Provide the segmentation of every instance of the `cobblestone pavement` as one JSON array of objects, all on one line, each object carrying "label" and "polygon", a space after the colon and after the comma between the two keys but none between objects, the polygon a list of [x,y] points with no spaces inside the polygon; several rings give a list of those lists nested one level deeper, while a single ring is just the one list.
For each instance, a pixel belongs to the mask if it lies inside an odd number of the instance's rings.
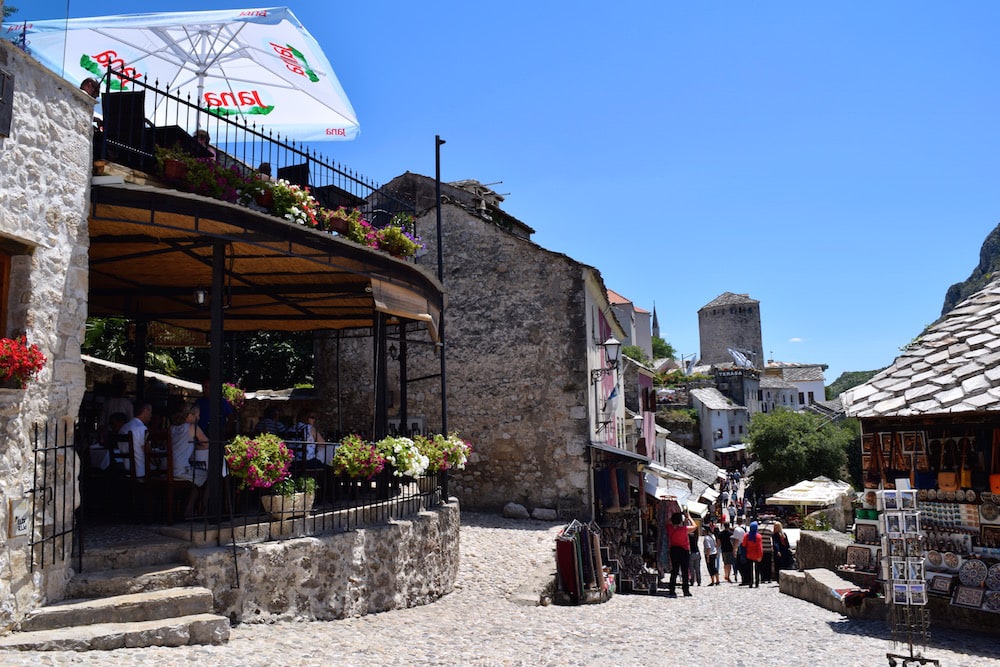
[{"label": "cobblestone pavement", "polygon": [[[55,665],[117,666],[196,665],[203,667],[303,667],[317,665],[490,665],[513,666],[560,665],[626,665],[797,666],[866,667],[887,665],[886,652],[906,653],[906,646],[893,646],[885,623],[851,621],[812,604],[780,594],[773,583],[753,590],[730,585],[693,588],[694,597],[671,599],[662,596],[616,595],[608,603],[582,606],[524,606],[511,601],[526,586],[535,584],[538,568],[554,564],[553,540],[562,524],[509,520],[496,516],[463,512],[461,539],[462,560],[456,590],[432,605],[331,622],[288,622],[269,625],[243,624],[234,628],[228,645],[133,649],[82,653],[54,652],[0,653],[0,665],[19,667]],[[941,632],[923,654],[941,661],[943,667],[1000,665],[1000,642],[986,636]]]}]

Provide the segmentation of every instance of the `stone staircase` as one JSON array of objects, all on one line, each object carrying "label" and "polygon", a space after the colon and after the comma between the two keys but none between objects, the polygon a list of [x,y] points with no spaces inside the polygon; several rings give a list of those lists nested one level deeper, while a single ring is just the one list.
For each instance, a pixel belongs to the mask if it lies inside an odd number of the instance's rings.
[{"label": "stone staircase", "polygon": [[75,575],[68,585],[66,600],[48,605],[28,615],[20,624],[17,632],[0,638],[0,650],[103,650],[151,646],[176,646],[192,644],[220,644],[228,641],[230,626],[228,618],[213,613],[213,596],[210,590],[196,585],[195,570],[184,563],[188,542],[131,526],[125,539],[107,539],[84,550],[82,573]]}]

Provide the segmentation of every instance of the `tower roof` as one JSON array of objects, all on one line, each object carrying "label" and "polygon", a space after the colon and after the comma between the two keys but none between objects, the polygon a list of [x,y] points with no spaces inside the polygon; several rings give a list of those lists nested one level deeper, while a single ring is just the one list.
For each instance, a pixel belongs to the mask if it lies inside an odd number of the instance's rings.
[{"label": "tower roof", "polygon": [[748,294],[737,294],[730,292],[725,292],[701,308],[699,312],[708,308],[735,305],[759,304],[758,300],[750,298]]}]

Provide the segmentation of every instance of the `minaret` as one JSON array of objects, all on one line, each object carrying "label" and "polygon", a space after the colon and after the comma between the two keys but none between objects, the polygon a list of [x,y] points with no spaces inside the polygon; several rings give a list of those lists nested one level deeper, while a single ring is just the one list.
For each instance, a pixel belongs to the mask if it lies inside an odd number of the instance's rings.
[{"label": "minaret", "polygon": [[655,306],[655,302],[654,302],[652,318],[652,336],[659,339],[660,335],[658,320]]}]

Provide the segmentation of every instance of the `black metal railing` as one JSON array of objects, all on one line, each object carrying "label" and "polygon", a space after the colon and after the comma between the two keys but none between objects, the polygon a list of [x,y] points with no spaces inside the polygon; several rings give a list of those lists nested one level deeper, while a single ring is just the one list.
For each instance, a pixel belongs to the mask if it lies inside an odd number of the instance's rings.
[{"label": "black metal railing", "polygon": [[74,447],[73,431],[67,424],[34,425],[31,435],[34,464],[33,484],[29,501],[16,509],[10,523],[15,535],[7,535],[11,538],[29,526],[28,533],[32,556],[30,567],[44,569],[47,564],[56,564],[69,558],[72,552],[74,533],[74,519],[78,498],[76,480],[77,457]]},{"label": "black metal railing", "polygon": [[[108,71],[102,93],[99,117],[95,118],[94,159],[113,162],[151,174],[157,171],[156,148],[179,149],[195,157],[214,154],[215,159],[224,165],[238,168],[245,174],[270,172],[271,177],[308,187],[320,206],[330,209],[342,207],[361,210],[375,227],[385,226],[396,213],[414,214],[414,206],[384,191],[379,184],[291,138],[269,131],[265,126],[216,114],[186,93],[122,73]],[[207,148],[195,138],[200,131],[208,132],[211,145]],[[148,109],[154,109],[152,120],[148,116]],[[107,84],[116,81],[115,91]]]}]

